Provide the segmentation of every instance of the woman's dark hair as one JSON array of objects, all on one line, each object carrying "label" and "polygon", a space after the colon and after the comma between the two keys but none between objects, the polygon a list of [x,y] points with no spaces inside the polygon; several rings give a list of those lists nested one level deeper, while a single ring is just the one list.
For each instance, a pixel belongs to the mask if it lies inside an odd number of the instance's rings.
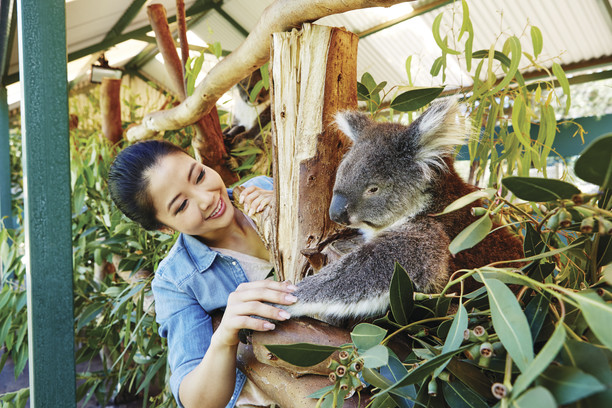
[{"label": "woman's dark hair", "polygon": [[108,178],[108,184],[111,197],[116,206],[129,218],[148,230],[160,229],[163,225],[157,220],[153,200],[148,191],[149,183],[147,172],[159,162],[165,156],[176,153],[186,153],[180,147],[163,140],[149,140],[134,144],[119,152],[110,167]]}]

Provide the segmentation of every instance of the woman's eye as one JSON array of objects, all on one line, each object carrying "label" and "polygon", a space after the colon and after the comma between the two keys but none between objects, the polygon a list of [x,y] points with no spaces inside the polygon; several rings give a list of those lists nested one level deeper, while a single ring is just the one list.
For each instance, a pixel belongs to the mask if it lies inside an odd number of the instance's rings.
[{"label": "woman's eye", "polygon": [[175,213],[176,214],[180,213],[181,212],[186,208],[187,204],[187,200],[183,200],[181,204]]},{"label": "woman's eye", "polygon": [[203,178],[205,174],[205,172],[203,169],[199,174],[196,180],[196,183],[199,183]]}]

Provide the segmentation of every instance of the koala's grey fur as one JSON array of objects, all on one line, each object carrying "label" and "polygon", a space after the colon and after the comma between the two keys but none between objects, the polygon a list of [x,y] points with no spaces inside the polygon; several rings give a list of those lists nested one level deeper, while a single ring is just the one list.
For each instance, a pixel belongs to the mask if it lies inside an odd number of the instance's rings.
[{"label": "koala's grey fur", "polygon": [[389,304],[388,291],[395,263],[399,262],[407,271],[418,291],[430,293],[441,290],[448,281],[451,265],[448,246],[453,236],[446,224],[430,214],[441,211],[446,205],[476,188],[461,181],[452,168],[451,154],[457,145],[463,143],[471,132],[471,124],[460,115],[458,105],[453,101],[435,104],[409,126],[393,123],[378,123],[359,112],[341,112],[336,117],[337,126],[355,142],[338,168],[330,211],[331,220],[358,229],[367,237],[363,245],[339,260],[322,268],[317,275],[307,277],[299,283],[295,295],[299,298],[295,304],[284,308],[294,316],[310,316],[331,322],[385,314]]}]

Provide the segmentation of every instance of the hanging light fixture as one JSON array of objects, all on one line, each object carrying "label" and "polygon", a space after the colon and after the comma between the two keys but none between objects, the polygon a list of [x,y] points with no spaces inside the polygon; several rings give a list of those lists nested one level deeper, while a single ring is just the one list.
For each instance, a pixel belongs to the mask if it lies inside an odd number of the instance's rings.
[{"label": "hanging light fixture", "polygon": [[91,72],[90,83],[101,83],[103,78],[107,77],[110,78],[121,79],[123,72],[120,68],[113,68],[109,66],[108,61],[105,57],[105,55],[101,54],[96,63],[91,65]]}]

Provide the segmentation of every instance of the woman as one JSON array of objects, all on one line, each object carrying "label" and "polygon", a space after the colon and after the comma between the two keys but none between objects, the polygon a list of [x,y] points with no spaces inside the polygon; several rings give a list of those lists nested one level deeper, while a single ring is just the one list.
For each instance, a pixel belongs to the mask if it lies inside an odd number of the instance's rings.
[{"label": "woman", "polygon": [[[238,403],[246,378],[236,367],[236,354],[239,341],[238,333],[241,328],[262,331],[274,330],[275,324],[252,316],[282,321],[290,317],[288,313],[268,303],[288,305],[298,300],[291,293],[297,288],[289,282],[276,282],[264,279],[270,270],[269,255],[251,220],[234,206],[219,174],[195,160],[177,146],[165,141],[147,141],[132,145],[120,152],[111,166],[108,180],[112,199],[123,213],[149,230],[180,231],[177,241],[157,269],[152,284],[157,318],[161,335],[168,338],[171,389],[180,407],[233,407]],[[260,211],[273,200],[271,179],[257,176],[249,181],[239,199],[250,212]],[[219,327],[213,332],[210,312],[224,307],[225,311]],[[248,404],[268,403],[257,399],[248,398]]]}]

